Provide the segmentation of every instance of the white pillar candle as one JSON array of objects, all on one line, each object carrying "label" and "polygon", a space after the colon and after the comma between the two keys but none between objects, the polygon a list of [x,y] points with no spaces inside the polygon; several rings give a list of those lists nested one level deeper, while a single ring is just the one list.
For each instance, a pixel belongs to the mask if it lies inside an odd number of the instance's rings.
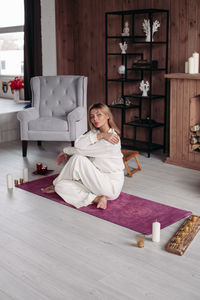
[{"label": "white pillar candle", "polygon": [[195,73],[194,68],[194,57],[190,57],[189,60],[189,74],[194,74]]},{"label": "white pillar candle", "polygon": [[24,168],[23,171],[23,176],[24,182],[28,182],[28,168]]},{"label": "white pillar candle", "polygon": [[7,174],[7,187],[8,189],[12,189],[13,187],[13,179],[11,174]]},{"label": "white pillar candle", "polygon": [[185,63],[185,73],[189,73],[189,64],[187,60]]},{"label": "white pillar candle", "polygon": [[155,242],[160,242],[160,223],[156,221],[156,223],[155,221],[152,225],[152,241]]},{"label": "white pillar candle", "polygon": [[197,74],[199,73],[199,53],[195,52],[193,53],[194,63],[194,73]]}]

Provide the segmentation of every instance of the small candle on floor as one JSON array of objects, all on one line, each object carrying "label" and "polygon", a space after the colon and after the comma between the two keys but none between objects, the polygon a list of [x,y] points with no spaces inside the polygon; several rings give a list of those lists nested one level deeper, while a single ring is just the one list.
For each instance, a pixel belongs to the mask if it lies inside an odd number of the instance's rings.
[{"label": "small candle on floor", "polygon": [[197,220],[197,216],[192,216],[192,222],[194,222],[194,224]]},{"label": "small candle on floor", "polygon": [[177,243],[175,244],[180,244],[181,242],[181,238],[180,237],[176,237],[175,242]]},{"label": "small candle on floor", "polygon": [[194,224],[190,221],[188,224],[189,227],[191,228],[193,225]]},{"label": "small candle on floor", "polygon": [[13,179],[11,174],[7,174],[7,187],[8,189],[12,189],[13,187]]},{"label": "small candle on floor", "polygon": [[137,243],[137,247],[139,248],[143,248],[144,247],[144,243],[145,237],[144,235],[140,235],[140,234],[136,236]]},{"label": "small candle on floor", "polygon": [[155,221],[152,225],[152,241],[155,242],[160,242],[160,223],[156,221],[156,223]]},{"label": "small candle on floor", "polygon": [[28,168],[24,168],[23,171],[23,176],[24,182],[28,182]]},{"label": "small candle on floor", "polygon": [[181,232],[180,235],[181,238],[184,238],[186,234],[184,233],[186,232]]},{"label": "small candle on floor", "polygon": [[46,174],[47,170],[47,166],[43,166],[41,169],[41,173],[44,174]]},{"label": "small candle on floor", "polygon": [[37,172],[40,173],[43,165],[41,164],[43,163],[37,163],[36,166]]},{"label": "small candle on floor", "polygon": [[24,181],[23,178],[20,178],[20,184],[23,184]]},{"label": "small candle on floor", "polygon": [[15,186],[19,185],[18,184],[18,180],[16,178],[14,181]]}]

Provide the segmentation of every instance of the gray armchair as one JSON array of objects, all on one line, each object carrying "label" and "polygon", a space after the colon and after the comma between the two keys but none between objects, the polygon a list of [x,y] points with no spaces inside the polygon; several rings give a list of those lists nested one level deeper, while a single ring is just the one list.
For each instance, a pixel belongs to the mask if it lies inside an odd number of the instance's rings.
[{"label": "gray armchair", "polygon": [[43,76],[33,77],[30,82],[32,91],[32,107],[19,112],[16,116],[20,122],[20,129],[22,144],[22,152],[23,156],[27,156],[27,149],[28,141],[73,141],[87,130],[87,77],[81,76],[72,76]]}]

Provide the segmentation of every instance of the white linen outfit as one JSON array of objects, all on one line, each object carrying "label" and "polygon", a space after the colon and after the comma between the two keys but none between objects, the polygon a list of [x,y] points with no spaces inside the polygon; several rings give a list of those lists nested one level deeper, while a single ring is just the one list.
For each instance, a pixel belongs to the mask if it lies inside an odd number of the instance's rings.
[{"label": "white linen outfit", "polygon": [[[53,182],[56,193],[60,195],[66,202],[78,208],[83,206],[87,206],[92,203],[96,196],[100,196],[104,195],[108,197],[108,200],[113,200],[117,198],[121,192],[124,181],[124,165],[122,157],[120,140],[117,144],[113,144],[103,139],[98,140],[97,138],[98,130],[94,131],[90,131],[85,134],[80,136],[75,142],[75,147],[69,147],[62,149],[67,155],[72,155],[58,176]],[[108,133],[115,133],[114,129],[110,129]]]}]

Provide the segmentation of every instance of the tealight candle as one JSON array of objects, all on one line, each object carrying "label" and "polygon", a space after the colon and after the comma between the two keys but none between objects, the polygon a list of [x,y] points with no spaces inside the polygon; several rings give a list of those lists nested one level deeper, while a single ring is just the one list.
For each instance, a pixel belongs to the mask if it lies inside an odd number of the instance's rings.
[{"label": "tealight candle", "polygon": [[23,178],[20,178],[20,184],[23,184],[24,181]]},{"label": "tealight candle", "polygon": [[13,187],[13,182],[12,175],[11,174],[7,174],[7,187],[8,189],[12,189]]},{"label": "tealight candle", "polygon": [[192,222],[196,222],[197,220],[197,216],[192,216]]},{"label": "tealight candle", "polygon": [[160,242],[160,223],[156,221],[156,223],[155,221],[152,225],[152,241],[155,242]]},{"label": "tealight candle", "polygon": [[47,166],[43,166],[45,167],[42,167],[40,172],[43,174],[46,174],[47,170]]},{"label": "tealight candle", "polygon": [[137,243],[137,247],[142,248],[144,247],[144,243],[145,237],[144,235],[137,235],[136,237]]},{"label": "tealight candle", "polygon": [[193,225],[194,224],[190,221],[188,224],[189,227],[191,228]]},{"label": "tealight candle", "polygon": [[181,242],[181,238],[180,237],[176,237],[175,240],[176,244],[180,244]]},{"label": "tealight candle", "polygon": [[19,185],[18,184],[18,180],[16,178],[14,181],[15,186]]},{"label": "tealight candle", "polygon": [[184,238],[186,234],[185,233],[183,230],[180,234],[180,237],[183,238]]},{"label": "tealight candle", "polygon": [[189,231],[189,227],[187,226],[184,227],[184,232],[188,233],[187,232]]},{"label": "tealight candle", "polygon": [[28,182],[28,168],[24,168],[23,171],[23,176],[24,182]]},{"label": "tealight candle", "polygon": [[140,248],[144,247],[144,241],[139,241],[137,244],[138,247]]}]

